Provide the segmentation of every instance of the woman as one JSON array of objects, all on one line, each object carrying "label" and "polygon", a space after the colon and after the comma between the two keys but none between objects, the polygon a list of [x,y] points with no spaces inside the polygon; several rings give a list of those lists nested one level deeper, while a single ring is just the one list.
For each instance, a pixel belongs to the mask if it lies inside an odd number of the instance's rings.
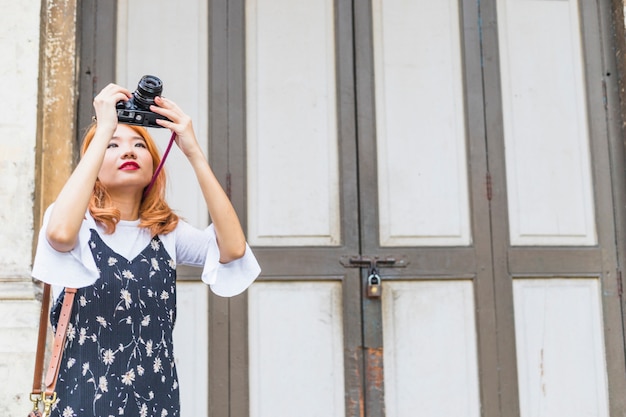
[{"label": "woman", "polygon": [[50,316],[53,327],[57,323],[65,287],[78,288],[69,325],[67,341],[56,386],[57,397],[52,416],[180,416],[178,384],[173,354],[172,333],[176,316],[176,263],[203,267],[202,278],[218,295],[231,296],[244,291],[261,272],[258,264],[247,243],[235,211],[208,164],[198,143],[189,117],[171,100],[157,96],[150,110],[163,116],[169,120],[156,119],[158,124],[176,134],[176,143],[192,165],[213,223],[205,230],[196,229],[177,217],[164,200],[166,176],[162,170],[148,188],[160,160],[156,146],[146,129],[117,123],[116,102],[129,100],[131,91],[114,84],[108,84],[93,101],[97,121],[87,132],[82,148],[81,160],[56,199],[45,213],[33,269],[33,277],[53,285],[56,300]]}]

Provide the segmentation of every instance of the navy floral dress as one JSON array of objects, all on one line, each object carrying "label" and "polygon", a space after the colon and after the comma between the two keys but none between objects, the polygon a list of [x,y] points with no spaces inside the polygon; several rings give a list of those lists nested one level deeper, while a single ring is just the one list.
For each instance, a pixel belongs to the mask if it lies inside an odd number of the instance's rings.
[{"label": "navy floral dress", "polygon": [[[148,246],[131,261],[116,253],[104,243],[96,231],[92,229],[89,244],[101,277],[93,285],[78,289],[73,307],[66,345],[56,387],[58,397],[52,415],[56,417],[117,416],[136,417],[171,417],[180,415],[179,389],[172,348],[172,334],[176,317],[176,272],[174,263],[157,235],[153,238]],[[51,324],[56,327],[63,297],[62,293],[51,312]]]}]

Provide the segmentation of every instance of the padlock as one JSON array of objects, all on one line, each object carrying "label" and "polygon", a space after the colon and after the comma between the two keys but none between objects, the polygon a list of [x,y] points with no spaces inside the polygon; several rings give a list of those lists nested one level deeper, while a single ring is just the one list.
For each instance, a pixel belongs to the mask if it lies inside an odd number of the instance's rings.
[{"label": "padlock", "polygon": [[382,289],[381,283],[381,279],[376,270],[374,268],[368,278],[367,287],[367,296],[370,298],[380,298]]}]

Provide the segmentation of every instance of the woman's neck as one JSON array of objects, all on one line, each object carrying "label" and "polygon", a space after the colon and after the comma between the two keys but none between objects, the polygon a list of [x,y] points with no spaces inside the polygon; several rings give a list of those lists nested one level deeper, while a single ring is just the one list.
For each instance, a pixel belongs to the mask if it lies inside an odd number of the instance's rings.
[{"label": "woman's neck", "polygon": [[139,210],[141,203],[141,193],[138,198],[136,195],[130,195],[126,193],[115,195],[111,195],[111,199],[113,204],[120,212],[120,220],[137,220],[139,217]]}]

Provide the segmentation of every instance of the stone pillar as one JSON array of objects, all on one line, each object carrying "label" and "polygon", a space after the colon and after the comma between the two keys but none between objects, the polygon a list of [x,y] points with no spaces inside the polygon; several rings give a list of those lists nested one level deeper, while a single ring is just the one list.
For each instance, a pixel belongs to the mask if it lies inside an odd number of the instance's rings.
[{"label": "stone pillar", "polygon": [[76,54],[76,32],[77,0],[26,0],[18,2],[5,2],[0,35],[2,58],[0,62],[2,101],[0,113],[0,222],[2,229],[0,236],[0,345],[0,380],[4,388],[0,391],[0,415],[25,415],[31,405],[28,396],[30,392],[40,306],[40,286],[31,279],[33,250],[43,211],[55,197],[73,167],[75,150]]}]

